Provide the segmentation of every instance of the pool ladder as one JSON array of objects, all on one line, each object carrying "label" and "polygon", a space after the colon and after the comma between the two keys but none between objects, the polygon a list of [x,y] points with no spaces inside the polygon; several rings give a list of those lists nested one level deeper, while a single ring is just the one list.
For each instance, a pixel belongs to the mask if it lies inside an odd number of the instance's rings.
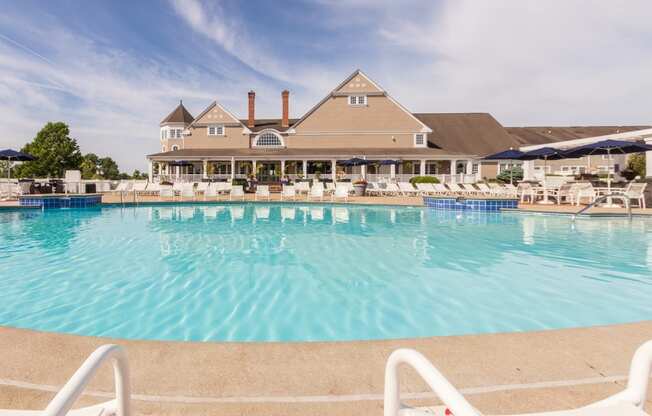
[{"label": "pool ladder", "polygon": [[623,200],[627,211],[628,219],[632,221],[632,211],[631,204],[629,198],[625,195],[621,193],[613,193],[604,195],[597,198],[591,203],[574,214],[573,213],[572,218],[573,222],[579,214],[580,215],[607,199],[611,199],[615,198]]}]

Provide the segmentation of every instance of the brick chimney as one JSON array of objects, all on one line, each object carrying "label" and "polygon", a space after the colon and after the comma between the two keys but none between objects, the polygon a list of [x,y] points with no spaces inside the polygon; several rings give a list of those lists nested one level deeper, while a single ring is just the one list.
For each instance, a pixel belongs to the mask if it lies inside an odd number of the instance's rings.
[{"label": "brick chimney", "polygon": [[255,92],[252,90],[248,92],[248,118],[247,127],[251,128],[255,127]]},{"label": "brick chimney", "polygon": [[282,116],[281,127],[286,128],[290,127],[289,126],[289,92],[288,90],[284,90],[283,92],[282,90]]}]

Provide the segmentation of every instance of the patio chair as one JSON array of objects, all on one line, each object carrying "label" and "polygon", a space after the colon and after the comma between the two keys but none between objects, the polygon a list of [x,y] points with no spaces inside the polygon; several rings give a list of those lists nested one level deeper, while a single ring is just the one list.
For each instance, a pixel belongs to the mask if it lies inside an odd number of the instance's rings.
[{"label": "patio chair", "polygon": [[437,195],[449,195],[451,191],[449,190],[451,189],[447,188],[445,184],[441,183],[434,183],[432,185]]},{"label": "patio chair", "polygon": [[418,191],[420,195],[432,195],[435,193],[434,188],[433,188],[431,183],[416,183],[416,186]]},{"label": "patio chair", "polygon": [[389,196],[397,196],[401,195],[401,191],[397,184],[395,183],[387,183],[386,186],[383,191],[383,194]]},{"label": "patio chair", "polygon": [[478,188],[479,194],[486,196],[494,196],[501,195],[503,192],[499,189],[501,188],[491,188],[488,184],[484,183],[477,183],[476,186]]},{"label": "patio chair", "polygon": [[535,203],[536,191],[532,185],[533,184],[523,182],[518,185],[518,192],[520,196],[520,203],[524,203],[526,199],[529,199],[530,203]]},{"label": "patio chair", "polygon": [[199,182],[196,187],[195,189],[195,193],[197,197],[201,192],[202,196],[206,191],[209,185],[209,182]]},{"label": "patio chair", "polygon": [[589,203],[593,202],[597,197],[597,193],[591,183],[579,183],[576,189],[575,200],[575,205],[578,206],[581,204],[583,199],[588,200],[585,202]]},{"label": "patio chair", "polygon": [[366,191],[367,194],[375,196],[379,196],[383,194],[382,193],[384,189],[379,182],[369,182]]},{"label": "patio chair", "polygon": [[335,183],[333,182],[327,182],[326,184],[326,188],[324,192],[329,195],[333,194],[335,190]]},{"label": "patio chair", "polygon": [[159,200],[163,200],[165,198],[169,198],[173,200],[174,200],[175,196],[175,193],[173,187],[168,185],[162,185],[164,186],[160,186],[159,195]]},{"label": "patio chair", "polygon": [[281,195],[281,200],[292,199],[290,200],[295,200],[296,198],[296,190],[294,185],[283,185]]},{"label": "patio chair", "polygon": [[234,185],[236,186],[232,186],[230,191],[229,198],[231,201],[235,198],[239,198],[242,200],[246,199],[245,198],[245,194],[242,185]]},{"label": "patio chair", "polygon": [[414,187],[411,183],[407,182],[398,182],[398,186],[400,191],[403,195],[410,196],[410,195],[415,196],[420,194],[420,192],[416,189]]},{"label": "patio chair", "polygon": [[174,182],[173,185],[173,190],[174,190],[176,194],[180,195],[182,190],[183,184],[182,182]]},{"label": "patio chair", "polygon": [[269,187],[268,185],[258,185],[255,192],[254,199],[257,200],[261,198],[267,199],[269,202],[270,198],[270,194]]},{"label": "patio chair", "polygon": [[194,202],[195,198],[194,183],[183,183],[180,193],[180,200],[182,200],[185,198],[191,198]]},{"label": "patio chair", "polygon": [[148,185],[147,181],[134,181],[132,190],[134,194],[134,201],[138,201],[138,196],[146,194],[147,185]]},{"label": "patio chair", "polygon": [[324,191],[323,185],[319,184],[314,184],[310,189],[310,190],[307,196],[307,200],[309,201],[315,199],[319,199],[319,201],[323,201]]},{"label": "patio chair", "polygon": [[309,182],[301,181],[299,181],[295,183],[295,189],[297,194],[304,194],[302,193],[308,194],[309,190],[310,190],[310,186]]},{"label": "patio chair", "polygon": [[203,193],[203,197],[204,201],[208,200],[209,199],[217,199],[218,195],[218,191],[216,185],[216,183],[208,183],[207,187],[206,188]]},{"label": "patio chair", "polygon": [[[95,350],[82,364],[52,399],[44,410],[6,410],[0,409],[0,415],[4,416],[71,415],[69,416],[105,415],[128,416],[131,411],[130,407],[131,391],[127,357],[123,349],[116,345],[103,345]],[[71,409],[103,364],[108,362],[112,363],[115,391],[115,398],[105,402],[77,409]]]},{"label": "patio chair", "polygon": [[338,184],[336,188],[334,193],[331,198],[332,201],[336,201],[338,199],[342,199],[347,202],[348,202],[348,198],[349,194],[348,187]]},{"label": "patio chair", "polygon": [[[417,351],[410,349],[398,349],[393,352],[387,360],[385,372],[384,416],[413,415],[442,415],[467,416],[482,416],[464,397],[427,358]],[[629,416],[650,416],[644,412],[652,362],[652,341],[648,341],[640,346],[636,351],[631,362],[627,387],[622,391],[604,399],[586,406],[572,410],[528,414],[532,416],[604,416],[608,415]],[[398,368],[405,363],[414,369],[445,405],[421,409],[401,408],[400,398],[401,392],[398,374]]]},{"label": "patio chair", "polygon": [[463,188],[458,184],[454,183],[450,183],[449,185],[448,183],[448,187],[453,194],[458,195],[469,195],[470,193],[469,191],[464,188]]},{"label": "patio chair", "polygon": [[633,200],[637,201],[638,207],[645,209],[646,207],[645,194],[645,190],[647,186],[647,183],[638,183],[630,182],[626,188],[623,193],[629,200]]}]

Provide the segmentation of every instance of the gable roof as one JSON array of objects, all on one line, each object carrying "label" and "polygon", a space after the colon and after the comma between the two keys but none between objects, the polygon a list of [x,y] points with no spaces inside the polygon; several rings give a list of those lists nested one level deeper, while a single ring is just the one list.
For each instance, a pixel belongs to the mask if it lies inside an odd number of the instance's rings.
[{"label": "gable roof", "polygon": [[519,142],[519,146],[535,145],[553,143],[563,141],[628,132],[650,128],[649,126],[583,126],[555,127],[535,126],[533,127],[505,127],[505,130]]},{"label": "gable roof", "polygon": [[209,104],[207,108],[200,113],[194,120],[191,124],[192,127],[197,124],[202,118],[206,114],[216,107],[232,119],[232,122],[238,124],[242,125],[246,132],[250,132],[247,128],[238,118],[225,108],[216,101],[214,101]]},{"label": "gable roof", "polygon": [[161,125],[168,123],[180,123],[189,124],[193,122],[194,118],[183,105],[181,100],[179,105],[166,117],[161,121]]},{"label": "gable roof", "polygon": [[433,130],[428,136],[429,145],[433,145],[451,152],[473,155],[484,156],[520,145],[517,139],[508,133],[504,128],[491,114],[485,113],[417,113],[413,115]]},{"label": "gable roof", "polygon": [[431,129],[419,119],[393,98],[381,87],[359,69],[356,69],[352,74],[343,81],[332,91],[307,112],[299,119],[295,123],[291,123],[287,131],[290,133],[294,133],[294,128],[304,121],[330,98],[337,94],[342,94],[336,92],[340,90],[356,76],[362,76],[374,87],[380,91],[373,94],[379,94],[385,96],[400,109],[413,118],[420,124],[423,126],[422,132],[426,133],[430,133]]}]

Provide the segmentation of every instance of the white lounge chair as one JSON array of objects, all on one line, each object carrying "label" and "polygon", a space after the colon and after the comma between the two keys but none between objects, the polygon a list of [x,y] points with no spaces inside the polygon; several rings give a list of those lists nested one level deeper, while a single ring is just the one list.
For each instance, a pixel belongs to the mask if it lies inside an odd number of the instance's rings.
[{"label": "white lounge chair", "polygon": [[210,183],[208,182],[198,182],[195,191],[196,196],[201,193],[203,197],[203,195],[206,191],[207,190]]},{"label": "white lounge chair", "polygon": [[401,193],[406,196],[415,196],[420,194],[420,191],[414,188],[414,187],[411,183],[407,182],[399,182],[398,185],[399,188]]},{"label": "white lounge chair", "polygon": [[622,193],[624,195],[630,200],[636,200],[639,208],[646,208],[645,195],[645,190],[647,186],[647,183],[638,183],[630,182],[627,187]]},{"label": "white lounge chair", "polygon": [[194,183],[183,183],[181,188],[180,195],[180,199],[182,200],[185,198],[190,198],[194,201],[195,200]]},{"label": "white lounge chair", "polygon": [[[35,416],[39,415],[56,416],[68,415],[73,416],[107,416],[111,415],[120,416],[128,416],[131,412],[130,405],[131,393],[129,371],[126,354],[122,348],[116,345],[103,345],[94,351],[77,370],[49,403],[44,410],[0,410],[0,416]],[[77,400],[81,396],[92,379],[105,362],[111,362],[113,366],[115,393],[115,399],[91,406],[75,409],[71,409]]]},{"label": "white lounge chair", "polygon": [[432,183],[417,183],[416,185],[418,192],[422,195],[434,195],[437,193],[435,189],[434,188]]},{"label": "white lounge chair", "polygon": [[447,188],[445,184],[441,183],[435,183],[434,182],[433,187],[437,193],[437,195],[449,195],[451,192],[449,188]]},{"label": "white lounge chair", "polygon": [[229,198],[232,200],[235,198],[239,198],[242,200],[246,199],[245,198],[245,194],[242,185],[236,185],[231,187]]},{"label": "white lounge chair", "polygon": [[385,189],[384,187],[383,194],[385,195],[392,196],[396,196],[401,195],[401,191],[397,184],[393,183],[387,183]]},{"label": "white lounge chair", "polygon": [[295,200],[296,196],[296,190],[294,185],[283,185],[281,195],[281,200],[292,199],[290,200]]},{"label": "white lounge chair", "polygon": [[366,192],[368,195],[377,196],[382,194],[383,189],[378,182],[369,182],[366,189]]},{"label": "white lounge chair", "polygon": [[218,195],[218,191],[216,185],[216,183],[209,183],[205,190],[203,192],[203,197],[204,201],[211,199],[217,199]]},{"label": "white lounge chair", "polygon": [[329,195],[333,194],[335,190],[335,183],[333,182],[327,182],[326,184],[326,188],[324,192]]},{"label": "white lounge chair", "polygon": [[348,194],[349,196],[348,188],[345,186],[341,186],[339,183],[336,188],[334,193],[331,198],[332,201],[336,201],[338,199],[342,199],[347,202],[348,202]]},{"label": "white lounge chair", "polygon": [[[400,349],[393,352],[387,360],[385,373],[384,416],[413,415],[440,415],[451,414],[455,416],[482,416],[444,376],[437,369],[427,358],[415,350],[407,349]],[[645,404],[652,363],[652,341],[648,341],[637,349],[632,359],[627,386],[624,390],[603,400],[594,403],[574,410],[537,413],[528,414],[532,416],[644,416],[649,415],[643,411]],[[427,410],[401,408],[398,369],[403,364],[411,365],[444,404]]]},{"label": "white lounge chair", "polygon": [[319,199],[319,201],[323,201],[324,191],[323,185],[321,183],[319,184],[315,184],[311,187],[307,197],[308,202],[309,201],[315,199]]},{"label": "white lounge chair", "polygon": [[258,185],[255,192],[254,199],[257,200],[260,198],[270,200],[270,195],[269,186],[267,185]]},{"label": "white lounge chair", "polygon": [[302,194],[303,193],[308,194],[309,190],[310,190],[310,186],[309,182],[299,181],[295,183],[295,189],[298,194]]},{"label": "white lounge chair", "polygon": [[165,198],[169,198],[173,200],[174,200],[175,196],[175,193],[173,187],[168,185],[162,185],[164,186],[160,186],[159,195],[159,200],[163,200]]}]

